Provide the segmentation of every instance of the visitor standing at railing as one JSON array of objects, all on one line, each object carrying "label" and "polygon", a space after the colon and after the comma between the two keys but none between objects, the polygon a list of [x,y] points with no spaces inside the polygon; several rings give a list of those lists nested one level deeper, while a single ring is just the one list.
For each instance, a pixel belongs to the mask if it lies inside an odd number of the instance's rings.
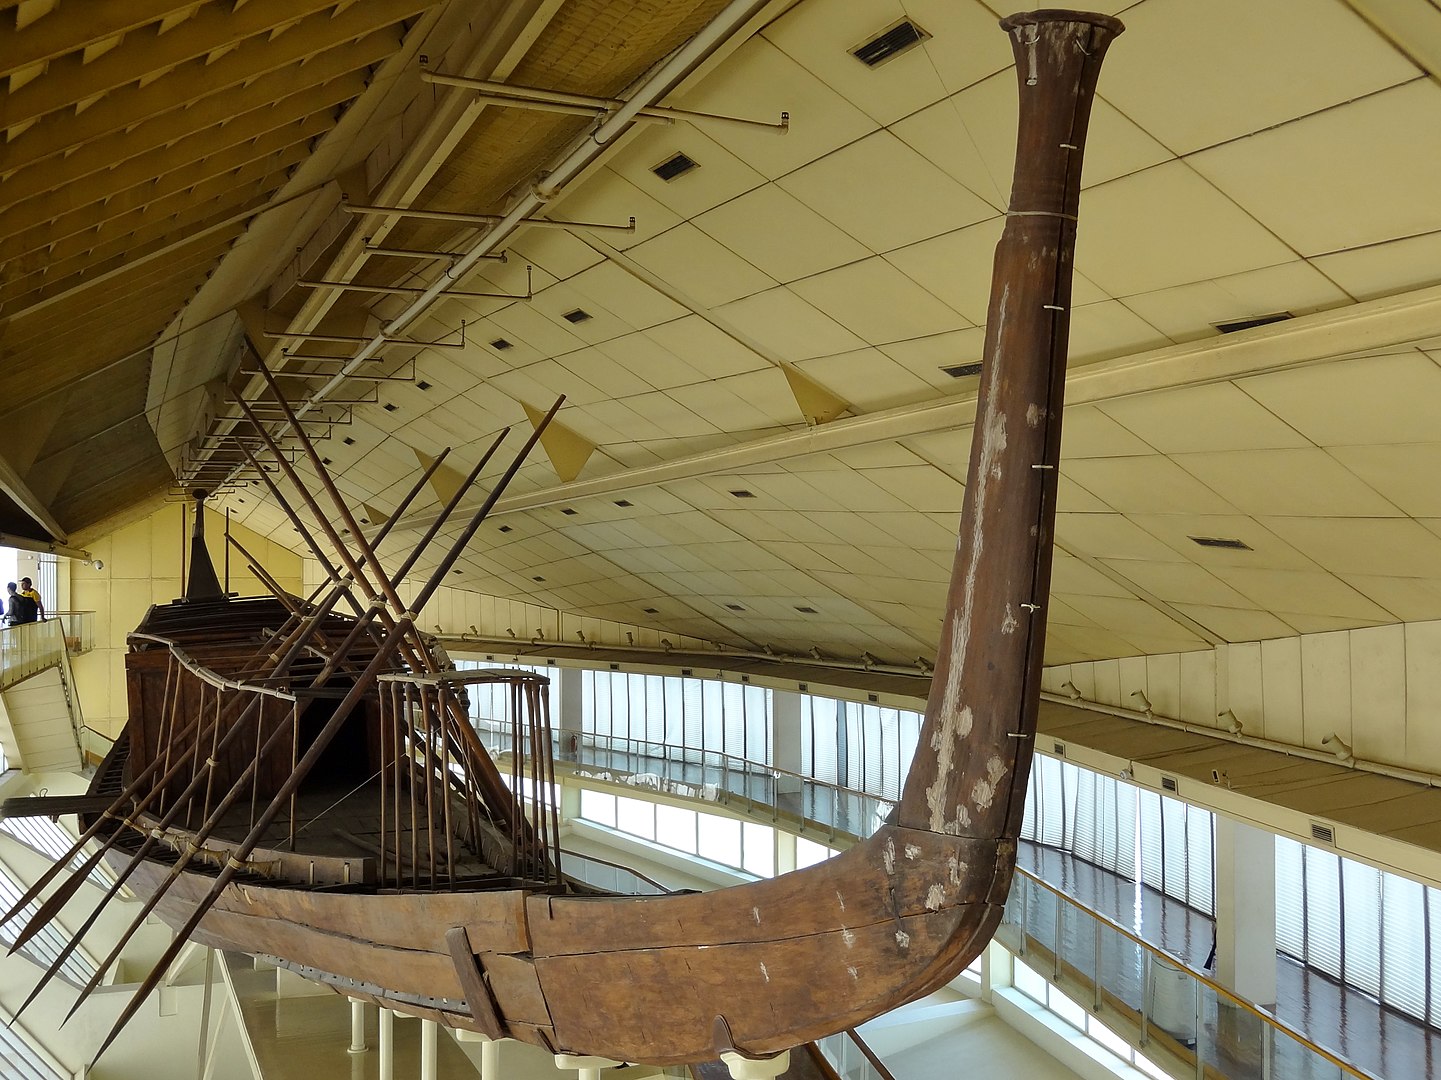
[{"label": "visitor standing at railing", "polygon": [[22,593],[17,592],[17,586],[13,581],[6,584],[7,594],[5,612],[6,621],[10,626],[38,621],[38,606],[34,600]]},{"label": "visitor standing at railing", "polygon": [[45,617],[45,609],[39,593],[34,587],[32,580],[28,577],[22,577],[20,583],[19,594],[33,601],[35,608],[35,618],[42,621]]}]

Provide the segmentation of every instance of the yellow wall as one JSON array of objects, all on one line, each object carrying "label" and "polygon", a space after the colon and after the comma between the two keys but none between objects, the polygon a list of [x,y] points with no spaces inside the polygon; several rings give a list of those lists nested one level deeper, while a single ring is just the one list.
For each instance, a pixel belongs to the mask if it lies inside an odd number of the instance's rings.
[{"label": "yellow wall", "polygon": [[[173,502],[144,518],[86,543],[89,552],[104,564],[101,571],[86,563],[70,562],[70,608],[94,611],[94,650],[71,660],[85,724],[113,738],[122,729],[128,716],[123,663],[127,634],[134,629],[152,604],[167,603],[182,595],[182,552],[188,561],[188,508]],[[301,560],[298,555],[239,525],[231,525],[234,536],[286,590],[297,594],[301,589]],[[206,512],[207,543],[218,574],[224,584],[224,515]],[[268,589],[244,569],[239,553],[232,551],[230,589],[240,595],[268,595]]]}]

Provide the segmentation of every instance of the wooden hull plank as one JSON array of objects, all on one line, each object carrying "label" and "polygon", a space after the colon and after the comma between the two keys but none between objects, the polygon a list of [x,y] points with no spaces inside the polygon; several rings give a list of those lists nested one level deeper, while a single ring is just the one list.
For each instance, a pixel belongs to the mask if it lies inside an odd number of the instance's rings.
[{"label": "wooden hull plank", "polygon": [[497,1005],[486,982],[475,953],[471,949],[464,927],[453,927],[446,932],[446,938],[471,1016],[476,1022],[480,1031],[494,1039],[506,1036],[506,1028],[499,1015]]},{"label": "wooden hull plank", "polygon": [[998,865],[996,841],[887,827],[870,839],[818,867],[713,893],[617,900],[534,896],[527,903],[533,952],[537,957],[697,945],[727,945],[742,942],[761,943],[853,929],[859,923],[915,914],[943,907],[983,900],[993,894]]}]

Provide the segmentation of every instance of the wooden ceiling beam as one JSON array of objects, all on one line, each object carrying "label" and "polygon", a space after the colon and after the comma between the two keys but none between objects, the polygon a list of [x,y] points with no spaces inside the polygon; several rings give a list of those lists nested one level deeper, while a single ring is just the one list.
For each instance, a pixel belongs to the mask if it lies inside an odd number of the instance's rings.
[{"label": "wooden ceiling beam", "polygon": [[136,318],[149,315],[150,309],[144,302],[151,293],[157,294],[179,279],[191,281],[224,250],[224,244],[218,241],[161,266],[144,268],[149,272],[125,278],[125,288],[108,292],[99,302],[58,305],[43,312],[45,318],[17,322],[5,341],[6,356],[18,360],[32,356],[37,361],[51,355],[63,355],[68,348],[82,348],[92,351],[98,326],[123,330]]},{"label": "wooden ceiling beam", "polygon": [[246,191],[232,192],[171,218],[164,218],[130,234],[121,234],[106,244],[71,254],[71,259],[54,264],[0,287],[0,320],[18,312],[8,310],[22,296],[28,306],[82,284],[88,278],[102,276],[134,259],[144,257],[152,249],[187,240],[190,235],[243,210],[259,208],[269,201],[274,185],[284,178],[278,177],[252,185]]},{"label": "wooden ceiling beam", "polygon": [[82,18],[45,18],[7,37],[4,50],[0,54],[0,76],[77,51],[195,6],[196,0],[86,0]]},{"label": "wooden ceiling beam", "polygon": [[179,214],[235,189],[244,190],[261,177],[277,177],[277,187],[284,181],[283,173],[309,156],[308,144],[300,143],[259,161],[248,162],[226,173],[205,177],[189,187],[153,195],[146,189],[135,189],[112,200],[107,205],[95,204],[67,214],[50,223],[30,228],[6,238],[7,258],[25,265],[26,257],[41,253],[44,263],[57,262],[92,249],[112,239],[144,228],[152,222]]},{"label": "wooden ceiling beam", "polygon": [[[202,107],[166,115],[126,133],[108,136],[87,144],[70,155],[25,168],[0,183],[0,206],[13,206],[98,173],[107,174],[94,183],[120,191],[116,176],[154,177],[169,169],[174,161],[189,161],[235,146],[315,115],[333,116],[340,105],[358,96],[366,86],[365,75],[360,71],[350,71],[219,124],[230,106],[224,95],[213,100],[219,115],[208,119],[190,116]],[[204,126],[193,126],[181,133],[167,120],[190,120]]]},{"label": "wooden ceiling beam", "polygon": [[317,114],[250,140],[191,159],[175,156],[166,170],[150,168],[159,164],[144,159],[109,172],[87,184],[76,184],[0,212],[0,241],[49,222],[54,227],[75,214],[80,220],[93,219],[92,224],[187,189],[260,160],[278,156],[299,160],[308,155],[311,141],[329,129],[336,121],[333,115]]},{"label": "wooden ceiling beam", "polygon": [[[150,116],[109,118],[95,112],[106,109],[105,102],[63,124],[41,124],[27,132],[25,137],[9,145],[0,144],[0,173],[16,171],[44,162],[43,169],[62,168],[67,160],[87,154],[87,163],[120,161],[139,151],[155,149],[216,126],[252,110],[281,103],[287,97],[303,91],[316,91],[334,80],[346,79],[347,83],[394,52],[398,42],[396,31],[386,28],[352,43],[323,53],[298,68],[261,76],[249,85],[204,97],[184,109],[157,110]],[[67,151],[73,151],[59,163],[48,160]],[[25,173],[15,172],[16,180]]]},{"label": "wooden ceiling beam", "polygon": [[165,284],[197,259],[199,252],[212,252],[213,246],[196,244],[175,247],[172,259],[142,263],[129,273],[119,272],[110,278],[119,286],[96,296],[76,295],[36,309],[29,313],[0,325],[0,341],[8,354],[32,348],[43,348],[46,341],[56,341],[83,325],[92,317],[126,305],[126,295],[142,295],[148,290]]},{"label": "wooden ceiling beam", "polygon": [[[162,33],[160,22],[152,22],[127,34],[121,45],[86,64],[83,53],[73,52],[51,61],[45,75],[0,98],[0,128],[10,128],[104,94],[113,94],[152,74],[186,66],[205,68],[205,58],[217,49],[242,41],[240,47],[208,67],[226,85],[248,67],[250,75],[273,69],[346,39],[346,31],[330,18],[334,0],[253,0],[235,12],[227,4],[209,3],[184,24]],[[264,57],[270,30],[299,18],[310,24],[307,41],[296,45],[309,51],[297,55],[295,47],[285,50],[285,57],[266,69]],[[168,74],[157,81],[168,82]],[[361,33],[376,28],[368,25]]]},{"label": "wooden ceiling beam", "polygon": [[[176,108],[184,108],[201,98],[240,86],[250,79],[296,65],[319,54],[379,31],[390,33],[394,49],[401,47],[401,20],[425,10],[433,0],[372,0],[332,20],[326,13],[315,14],[273,41],[254,36],[212,64],[197,58],[144,85],[131,84],[102,91],[97,103],[76,115],[58,115],[23,132],[7,146],[21,146],[38,131],[56,127],[81,133],[98,134],[126,127]],[[20,110],[10,102],[0,101],[0,127],[9,128],[37,117],[32,110]],[[7,154],[0,154],[0,173],[10,168]],[[69,144],[84,141],[84,137],[69,137]],[[49,76],[30,85],[50,84]]]}]

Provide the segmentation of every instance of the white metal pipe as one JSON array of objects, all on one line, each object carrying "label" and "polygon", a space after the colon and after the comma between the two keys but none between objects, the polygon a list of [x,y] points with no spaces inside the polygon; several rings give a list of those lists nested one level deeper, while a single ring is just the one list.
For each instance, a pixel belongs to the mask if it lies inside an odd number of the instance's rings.
[{"label": "white metal pipe", "polygon": [[351,999],[351,1029],[350,1044],[347,1051],[351,1054],[360,1054],[366,1052],[368,1048],[365,1041],[365,1003],[358,999]]},{"label": "white metal pipe", "polygon": [[382,1006],[379,1010],[378,1025],[378,1040],[379,1062],[378,1080],[394,1080],[394,1012]]},{"label": "white metal pipe", "polygon": [[420,1080],[436,1080],[437,1074],[437,1045],[438,1025],[435,1020],[423,1019],[421,1023]]}]

